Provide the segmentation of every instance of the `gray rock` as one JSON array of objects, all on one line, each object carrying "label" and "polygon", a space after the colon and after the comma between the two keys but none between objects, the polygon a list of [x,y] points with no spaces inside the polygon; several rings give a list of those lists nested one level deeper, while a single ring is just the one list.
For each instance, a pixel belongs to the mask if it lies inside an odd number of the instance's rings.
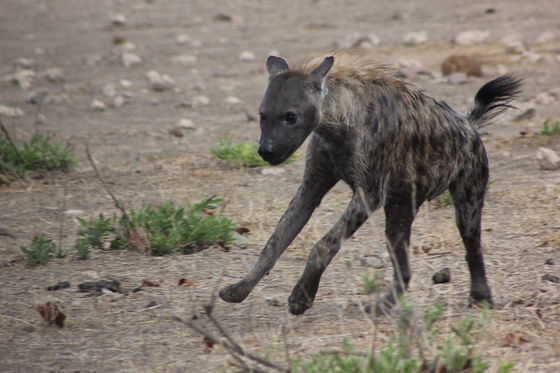
[{"label": "gray rock", "polygon": [[536,42],[540,44],[544,44],[549,43],[556,40],[559,36],[558,33],[556,33],[552,31],[544,31],[537,37]]},{"label": "gray rock", "polygon": [[90,103],[90,108],[95,110],[98,111],[104,111],[107,109],[107,105],[101,101],[96,99],[93,99]]},{"label": "gray rock", "polygon": [[189,119],[183,118],[179,120],[176,126],[176,127],[184,129],[195,129],[196,127],[193,121]]},{"label": "gray rock", "polygon": [[228,96],[224,101],[225,103],[234,105],[237,104],[241,103],[242,101],[238,98],[234,96]]},{"label": "gray rock", "polygon": [[124,97],[120,95],[114,98],[111,104],[113,108],[118,108],[122,107],[125,103]]},{"label": "gray rock", "polygon": [[2,105],[0,103],[0,116],[14,117],[18,117],[23,116],[23,111],[19,108]]},{"label": "gray rock", "polygon": [[17,69],[27,69],[31,68],[35,64],[35,60],[30,58],[26,58],[20,57],[22,58],[17,58],[13,63],[14,67]]},{"label": "gray rock", "polygon": [[197,60],[197,57],[193,55],[189,55],[185,54],[183,55],[179,55],[171,57],[172,62],[181,64],[186,65],[194,64]]},{"label": "gray rock", "polygon": [[210,100],[207,96],[199,95],[200,96],[195,96],[191,101],[191,103],[193,107],[206,106],[210,104]]},{"label": "gray rock", "polygon": [[425,43],[427,40],[427,35],[426,31],[421,31],[417,32],[412,32],[408,33],[403,37],[402,41],[404,45],[409,46],[414,46]]},{"label": "gray rock", "polygon": [[539,163],[539,167],[544,170],[556,170],[560,169],[560,156],[553,150],[548,148],[540,147],[537,152],[536,157]]},{"label": "gray rock", "polygon": [[64,74],[60,68],[49,68],[39,74],[40,76],[41,77],[47,79],[49,82],[59,84],[64,82],[65,80]]},{"label": "gray rock", "polygon": [[256,60],[256,56],[254,52],[248,51],[243,51],[238,55],[239,60],[246,62],[248,62]]},{"label": "gray rock", "polygon": [[142,58],[139,56],[135,54],[128,52],[126,52],[122,54],[121,59],[123,66],[127,67],[127,68],[135,64],[138,64],[142,62]]},{"label": "gray rock", "polygon": [[170,76],[165,74],[161,74],[157,71],[151,70],[146,74],[149,84],[150,89],[157,91],[164,91],[169,90],[173,88],[174,80]]},{"label": "gray rock", "polygon": [[489,37],[490,33],[484,30],[469,30],[461,32],[455,37],[454,42],[459,45],[473,45],[482,43]]},{"label": "gray rock", "polygon": [[234,240],[233,245],[239,248],[244,249],[248,247],[249,243],[249,239],[245,236],[238,233],[234,231],[232,234],[232,237],[233,235],[235,242]]},{"label": "gray rock", "polygon": [[115,13],[110,16],[110,21],[112,25],[118,26],[122,26],[126,24],[126,18],[123,14],[119,13]]},{"label": "gray rock", "polygon": [[381,258],[377,257],[365,257],[360,259],[360,265],[364,267],[371,267],[376,269],[380,269],[384,267],[385,265],[384,261]]},{"label": "gray rock", "polygon": [[462,72],[456,72],[458,73],[453,73],[448,76],[448,82],[452,84],[463,84],[467,82],[468,80],[467,74],[466,74]]}]

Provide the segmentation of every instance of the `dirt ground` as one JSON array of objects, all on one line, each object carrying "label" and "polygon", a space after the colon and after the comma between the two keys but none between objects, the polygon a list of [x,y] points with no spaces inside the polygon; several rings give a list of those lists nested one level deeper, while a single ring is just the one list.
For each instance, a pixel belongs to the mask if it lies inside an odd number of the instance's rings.
[{"label": "dirt ground", "polygon": [[[361,35],[377,34],[380,43],[365,43],[374,60],[402,68],[407,80],[463,111],[468,108],[479,86],[506,71],[524,78],[524,88],[514,110],[489,127],[485,142],[491,163],[491,181],[483,221],[485,256],[496,307],[475,350],[489,360],[493,372],[502,359],[515,362],[514,372],[556,372],[560,370],[560,284],[540,281],[543,274],[560,275],[560,171],[540,170],[535,154],[540,146],[560,150],[560,137],[536,136],[545,119],[560,120],[560,29],[557,0],[509,0],[456,2],[439,0],[374,2],[363,0],[337,1],[179,0],[3,0],[0,4],[0,104],[22,109],[23,116],[1,118],[14,138],[22,141],[37,131],[48,131],[73,144],[79,165],[69,174],[53,174],[0,187],[0,227],[16,237],[0,235],[0,372],[227,372],[230,358],[220,346],[206,352],[202,337],[173,319],[174,314],[188,319],[222,286],[239,280],[250,268],[297,187],[303,170],[303,153],[295,163],[274,168],[230,170],[210,155],[209,149],[220,140],[258,141],[258,124],[252,120],[266,83],[264,60],[271,52],[290,58],[345,46]],[[362,277],[374,270],[359,263],[361,258],[376,256],[388,263],[380,211],[344,246],[325,274],[314,307],[299,318],[287,312],[287,297],[301,272],[313,243],[335,222],[351,195],[347,187],[338,184],[273,270],[241,305],[216,301],[214,315],[249,350],[284,364],[286,356],[305,358],[316,352],[339,348],[345,337],[362,351],[373,343],[380,349],[396,331],[391,318],[379,318],[376,327],[358,306],[372,301],[363,291]],[[36,233],[45,232],[58,241],[61,219],[64,223],[62,241],[68,247],[76,240],[76,209],[86,216],[113,212],[112,201],[94,175],[84,153],[86,141],[111,189],[127,207],[170,200],[181,205],[215,194],[228,201],[224,211],[240,226],[250,228],[248,248],[225,252],[215,247],[192,255],[152,257],[136,252],[96,251],[89,260],[78,261],[72,255],[32,269],[26,266],[19,248]],[[468,273],[452,209],[433,202],[423,205],[413,228],[413,246],[433,249],[411,255],[413,275],[409,296],[418,312],[427,309],[438,299],[446,304],[443,326],[480,311],[467,308]],[[462,84],[453,84],[441,76],[440,63],[451,53],[473,54],[481,60],[485,77],[470,77]],[[77,292],[77,285],[86,280],[118,279],[127,290],[139,286],[144,278],[162,280],[162,285],[133,293],[89,297]],[[44,326],[34,306],[49,301],[57,302],[68,317],[63,330]],[[172,88],[161,92],[150,89],[145,75],[151,69],[174,79]],[[452,38],[466,30],[489,31],[486,40],[469,45],[457,45]],[[406,33],[426,31],[427,41],[411,47],[402,43]],[[433,272],[451,266],[452,282],[433,286]],[[34,72],[33,79],[14,85],[12,74],[25,68]],[[183,138],[168,133],[182,119],[191,120],[194,128],[182,130]],[[71,288],[50,293],[45,287],[62,280],[71,281]],[[505,50],[510,40],[522,41],[523,54]],[[125,53],[139,56],[142,62],[123,66]],[[29,102],[41,90],[48,91],[40,107]],[[522,336],[528,343],[508,343],[508,335]],[[90,107],[93,99],[105,103],[105,111]],[[47,76],[50,68],[60,68],[63,77]],[[193,286],[177,286],[179,278],[192,279]],[[392,278],[390,264],[381,270],[385,280]],[[112,21],[117,13],[125,16],[124,24]],[[512,120],[529,108],[528,119]]]}]

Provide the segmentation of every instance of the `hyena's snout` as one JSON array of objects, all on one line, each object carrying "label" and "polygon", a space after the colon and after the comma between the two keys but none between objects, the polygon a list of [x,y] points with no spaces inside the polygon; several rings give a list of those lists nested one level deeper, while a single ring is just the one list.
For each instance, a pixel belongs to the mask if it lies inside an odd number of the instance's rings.
[{"label": "hyena's snout", "polygon": [[267,162],[272,165],[276,165],[282,163],[283,159],[271,141],[265,141],[260,143],[258,150],[258,154]]}]

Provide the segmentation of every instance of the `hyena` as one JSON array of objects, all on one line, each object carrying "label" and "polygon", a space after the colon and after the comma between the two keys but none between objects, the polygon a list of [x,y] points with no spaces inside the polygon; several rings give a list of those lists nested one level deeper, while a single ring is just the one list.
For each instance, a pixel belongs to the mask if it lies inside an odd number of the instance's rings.
[{"label": "hyena", "polygon": [[343,52],[330,56],[309,60],[291,68],[283,58],[270,56],[265,64],[270,79],[260,107],[261,136],[258,153],[271,165],[281,164],[310,136],[302,183],[250,272],[240,281],[221,290],[220,297],[227,302],[242,302],[302,229],[324,196],[341,179],[354,191],[351,200],[337,223],[313,247],[303,273],[289,297],[289,309],[292,314],[300,315],[312,306],[322,275],[345,239],[351,237],[376,209],[383,206],[386,220],[385,233],[394,269],[394,283],[377,305],[377,312],[386,312],[395,304],[398,295],[407,289],[411,276],[407,254],[413,221],[416,213],[424,201],[433,199],[449,189],[455,208],[457,226],[466,249],[466,258],[471,277],[470,296],[473,301],[492,303],[491,291],[487,282],[481,244],[481,215],[489,175],[488,162],[479,130],[506,108],[519,92],[521,81],[508,74],[486,83],[477,93],[471,110],[466,116],[454,110],[443,101],[432,97],[395,77],[391,69],[376,64],[365,57]]}]

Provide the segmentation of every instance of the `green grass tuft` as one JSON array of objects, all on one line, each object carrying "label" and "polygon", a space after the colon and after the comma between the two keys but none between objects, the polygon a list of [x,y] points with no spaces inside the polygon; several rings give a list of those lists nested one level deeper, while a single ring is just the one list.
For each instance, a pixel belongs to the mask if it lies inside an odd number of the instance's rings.
[{"label": "green grass tuft", "polygon": [[27,263],[32,266],[42,265],[46,264],[54,257],[58,255],[57,246],[54,241],[48,238],[45,234],[41,233],[34,236],[30,244],[22,246],[21,249],[25,256]]},{"label": "green grass tuft", "polygon": [[543,128],[538,134],[542,136],[554,136],[560,133],[560,121],[558,121],[551,123],[550,119],[546,119],[543,124]]},{"label": "green grass tuft", "polygon": [[[230,168],[238,169],[245,167],[261,167],[269,164],[261,158],[257,151],[259,147],[255,144],[243,142],[241,143],[233,143],[227,140],[224,140],[219,142],[215,148],[211,149],[211,153],[216,157],[226,162]],[[294,162],[297,157],[297,152],[289,157],[284,163]]]},{"label": "green grass tuft", "polygon": [[60,170],[66,172],[70,170],[76,163],[72,155],[72,147],[68,144],[55,140],[51,134],[36,134],[29,140],[20,145],[11,142],[5,133],[0,133],[0,172],[9,178],[18,177],[23,177],[29,171],[47,171]]},{"label": "green grass tuft", "polygon": [[159,206],[146,205],[137,210],[132,209],[127,212],[128,216],[106,218],[101,214],[95,219],[86,220],[80,219],[82,227],[76,249],[80,254],[89,255],[88,249],[102,249],[105,242],[109,242],[111,249],[130,249],[149,252],[153,255],[161,256],[178,251],[189,253],[197,252],[218,243],[227,245],[233,242],[234,224],[229,218],[216,211],[221,199],[210,198],[186,208],[175,205],[171,202],[165,202]]}]

